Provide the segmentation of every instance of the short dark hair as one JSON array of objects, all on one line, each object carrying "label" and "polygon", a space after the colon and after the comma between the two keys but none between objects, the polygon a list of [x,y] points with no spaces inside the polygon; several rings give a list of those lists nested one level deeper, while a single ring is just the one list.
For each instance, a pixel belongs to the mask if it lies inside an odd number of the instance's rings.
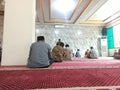
[{"label": "short dark hair", "polygon": [[45,41],[44,36],[38,36],[37,39],[37,41],[44,41],[44,39]]},{"label": "short dark hair", "polygon": [[67,45],[66,43],[65,47],[69,47],[68,43]]},{"label": "short dark hair", "polygon": [[77,49],[77,51],[80,51],[80,49]]},{"label": "short dark hair", "polygon": [[64,47],[64,43],[62,41],[60,44],[61,47]]},{"label": "short dark hair", "polygon": [[90,49],[93,49],[93,46],[91,46]]},{"label": "short dark hair", "polygon": [[60,45],[60,42],[57,42],[56,45]]},{"label": "short dark hair", "polygon": [[61,39],[58,39],[58,41],[61,41]]}]

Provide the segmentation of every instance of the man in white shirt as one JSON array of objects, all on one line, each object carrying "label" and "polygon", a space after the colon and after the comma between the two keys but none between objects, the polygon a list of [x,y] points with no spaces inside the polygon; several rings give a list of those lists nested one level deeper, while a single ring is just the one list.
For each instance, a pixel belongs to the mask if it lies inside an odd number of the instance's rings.
[{"label": "man in white shirt", "polygon": [[90,50],[90,58],[93,59],[97,59],[98,58],[97,53],[91,45]]}]

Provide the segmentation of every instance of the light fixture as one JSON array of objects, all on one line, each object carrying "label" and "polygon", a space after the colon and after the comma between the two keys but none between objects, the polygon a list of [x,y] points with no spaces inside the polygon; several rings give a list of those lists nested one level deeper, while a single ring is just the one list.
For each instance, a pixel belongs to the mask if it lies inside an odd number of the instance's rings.
[{"label": "light fixture", "polygon": [[78,31],[77,34],[80,35],[81,33],[81,31]]},{"label": "light fixture", "polygon": [[66,26],[62,25],[55,25],[55,28],[64,28]]},{"label": "light fixture", "polygon": [[[73,0],[53,0],[53,7],[58,11],[61,13],[67,14],[68,12],[72,10],[75,6],[75,1]],[[67,5],[66,6],[66,4],[67,4]]]},{"label": "light fixture", "polygon": [[36,29],[36,33],[39,33],[39,29]]},{"label": "light fixture", "polygon": [[55,30],[55,34],[59,34],[59,31]]}]

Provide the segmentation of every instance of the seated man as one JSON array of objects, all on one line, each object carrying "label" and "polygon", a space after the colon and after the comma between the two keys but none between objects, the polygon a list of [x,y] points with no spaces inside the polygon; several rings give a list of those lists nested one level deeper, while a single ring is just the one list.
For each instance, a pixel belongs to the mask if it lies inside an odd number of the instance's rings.
[{"label": "seated man", "polygon": [[51,48],[49,44],[45,43],[45,41],[44,36],[40,36],[37,38],[37,42],[33,43],[31,46],[29,54],[28,62],[27,66],[31,68],[38,68],[38,67],[42,68],[47,67],[51,64],[52,64],[53,60],[52,59],[51,52]]},{"label": "seated man", "polygon": [[63,46],[64,48],[64,43],[62,41],[61,43],[57,43],[55,47],[54,47],[52,51],[52,55],[54,60],[54,62],[62,62],[64,58],[64,50]]},{"label": "seated man", "polygon": [[90,56],[90,52],[88,48],[85,52],[85,53],[84,57],[87,58],[91,57]]},{"label": "seated man", "polygon": [[81,49],[77,49],[75,56],[77,57],[81,57],[80,50]]},{"label": "seated man", "polygon": [[116,49],[114,52],[114,57],[118,55],[118,53]]},{"label": "seated man", "polygon": [[91,45],[90,50],[90,57],[89,58],[93,59],[97,59],[97,57],[98,59],[97,54],[93,47]]},{"label": "seated man", "polygon": [[64,54],[64,60],[72,60],[72,50],[70,49],[68,44],[65,45]]},{"label": "seated man", "polygon": [[[116,55],[114,55],[115,60],[116,59],[120,59],[120,49],[118,49],[118,53],[116,53]],[[115,52],[113,53],[115,54]]]}]

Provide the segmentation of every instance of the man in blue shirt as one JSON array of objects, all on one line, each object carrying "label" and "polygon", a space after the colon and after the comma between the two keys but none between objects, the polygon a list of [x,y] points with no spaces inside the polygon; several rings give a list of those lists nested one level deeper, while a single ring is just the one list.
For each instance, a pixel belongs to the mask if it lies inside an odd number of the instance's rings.
[{"label": "man in blue shirt", "polygon": [[49,44],[45,43],[45,41],[44,36],[41,36],[37,37],[37,42],[35,42],[31,45],[29,55],[28,62],[27,66],[31,68],[38,68],[41,67],[39,68],[49,67],[49,65],[53,63],[53,61],[51,53],[51,48]]},{"label": "man in blue shirt", "polygon": [[78,48],[75,55],[77,57],[81,57],[80,50]]}]

